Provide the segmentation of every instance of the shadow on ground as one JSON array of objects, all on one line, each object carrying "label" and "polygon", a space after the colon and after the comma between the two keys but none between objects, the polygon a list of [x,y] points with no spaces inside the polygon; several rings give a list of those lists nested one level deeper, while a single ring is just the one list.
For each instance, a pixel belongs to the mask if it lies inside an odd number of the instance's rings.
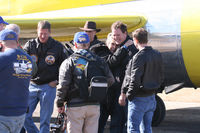
[{"label": "shadow on ground", "polygon": [[[169,110],[166,111],[166,116],[164,120],[159,126],[155,127],[153,127],[153,133],[199,133],[200,131],[200,107],[191,107],[189,108],[185,108]],[[110,120],[108,120],[105,131],[105,133],[109,133],[109,126]],[[35,117],[33,118],[37,125],[38,123],[39,125],[39,117]],[[56,119],[56,117],[52,117],[51,119],[51,123],[54,123]]]},{"label": "shadow on ground", "polygon": [[156,133],[199,133],[200,131],[200,107],[192,107],[190,108],[185,108],[169,110],[166,111],[166,116],[163,122],[157,127],[153,127],[153,132]]}]

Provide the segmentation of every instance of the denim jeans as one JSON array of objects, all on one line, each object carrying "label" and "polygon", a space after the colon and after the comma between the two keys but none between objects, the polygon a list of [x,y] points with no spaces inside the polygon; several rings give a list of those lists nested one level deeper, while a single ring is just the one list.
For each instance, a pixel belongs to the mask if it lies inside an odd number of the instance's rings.
[{"label": "denim jeans", "polygon": [[127,126],[128,133],[152,133],[152,128],[151,126],[153,114],[156,108],[156,104],[155,95],[151,95],[153,96],[141,97],[134,97],[132,101],[128,101],[128,128]]},{"label": "denim jeans", "polygon": [[20,133],[20,131],[24,124],[25,116],[27,114],[22,114],[24,115],[16,116],[4,116],[0,115],[0,132],[3,133]]},{"label": "denim jeans", "polygon": [[[27,132],[30,133],[49,133],[50,123],[51,116],[53,112],[54,105],[54,101],[56,94],[56,88],[51,87],[47,84],[42,85],[38,85],[31,83],[29,87],[29,112],[27,113],[24,126]],[[32,120],[32,115],[38,103],[39,101],[40,103],[40,132],[34,123],[33,118]]]}]

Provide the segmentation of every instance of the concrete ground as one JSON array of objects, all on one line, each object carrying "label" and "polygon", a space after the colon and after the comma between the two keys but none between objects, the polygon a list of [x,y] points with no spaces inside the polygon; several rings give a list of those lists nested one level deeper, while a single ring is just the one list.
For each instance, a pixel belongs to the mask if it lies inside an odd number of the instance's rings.
[{"label": "concrete ground", "polygon": [[[180,90],[167,95],[165,94],[159,94],[159,95],[163,100],[165,104],[166,108],[166,116],[163,122],[157,127],[153,127],[153,133],[200,133],[200,89],[194,90],[196,89],[188,88],[184,88]],[[39,105],[34,113],[34,119],[38,127],[39,127]],[[54,121],[57,115],[57,110],[55,106],[55,108],[52,117],[52,122]],[[109,129],[107,128],[105,132],[105,133],[109,133]]]}]

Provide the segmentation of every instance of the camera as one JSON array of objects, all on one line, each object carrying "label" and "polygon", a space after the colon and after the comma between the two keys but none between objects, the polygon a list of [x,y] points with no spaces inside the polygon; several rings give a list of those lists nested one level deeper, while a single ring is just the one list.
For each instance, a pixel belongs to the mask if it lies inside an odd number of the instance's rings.
[{"label": "camera", "polygon": [[59,113],[57,117],[55,122],[53,123],[55,124],[51,124],[50,127],[50,133],[64,133],[66,128],[66,113]]}]

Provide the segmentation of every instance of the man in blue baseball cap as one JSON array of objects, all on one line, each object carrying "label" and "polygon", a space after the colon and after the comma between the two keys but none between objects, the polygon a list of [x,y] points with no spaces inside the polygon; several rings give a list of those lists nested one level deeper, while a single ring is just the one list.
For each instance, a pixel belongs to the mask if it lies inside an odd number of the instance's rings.
[{"label": "man in blue baseball cap", "polygon": [[4,25],[8,25],[9,23],[6,22],[6,20],[5,22],[1,16],[0,17],[0,30],[1,32],[4,28]]},{"label": "man in blue baseball cap", "polygon": [[17,42],[18,38],[16,33],[11,30],[7,30],[9,29],[5,30],[2,30],[0,33],[0,51],[2,52],[9,48],[16,48],[17,46]]},{"label": "man in blue baseball cap", "polygon": [[0,130],[3,133],[19,133],[21,129],[24,124],[25,116],[28,106],[28,101],[29,91],[28,89],[31,77],[32,71],[32,58],[27,54],[18,49],[17,44],[18,37],[14,31],[6,29],[7,30],[2,30],[0,33],[0,46],[1,50],[0,55],[0,89]]},{"label": "man in blue baseball cap", "polygon": [[90,45],[89,43],[90,41],[88,34],[84,32],[77,32],[74,36],[74,44],[76,49],[88,49]]},{"label": "man in blue baseball cap", "polygon": [[0,33],[0,40],[2,41],[13,40],[17,41],[18,40],[17,35],[13,30],[5,29],[7,30],[2,30]]},{"label": "man in blue baseball cap", "polygon": [[89,84],[92,78],[92,77],[101,75],[106,77],[109,86],[114,82],[114,78],[107,64],[99,57],[90,52],[88,49],[90,45],[90,40],[88,34],[84,32],[77,32],[74,37],[75,52],[61,64],[59,72],[59,83],[57,87],[57,105],[59,113],[64,113],[65,109],[65,102],[67,105],[67,133],[98,133],[98,121],[100,113],[99,101],[89,98],[89,94],[88,90],[90,85]]}]

